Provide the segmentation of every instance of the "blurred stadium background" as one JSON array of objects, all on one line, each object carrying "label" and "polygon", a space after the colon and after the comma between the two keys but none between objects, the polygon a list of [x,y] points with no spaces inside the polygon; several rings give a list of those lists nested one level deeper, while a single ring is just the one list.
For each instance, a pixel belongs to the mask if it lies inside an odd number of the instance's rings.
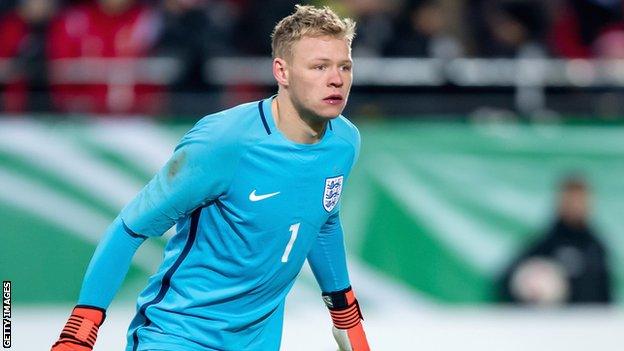
[{"label": "blurred stadium background", "polygon": [[[621,0],[344,0],[309,2],[315,5],[327,5],[359,22],[354,46],[355,82],[345,115],[359,126],[363,141],[361,156],[343,197],[343,215],[352,278],[364,311],[373,350],[620,350],[624,294],[624,74],[624,8]],[[270,70],[269,33],[277,21],[290,13],[297,2],[237,0],[100,0],[96,1],[4,0],[0,2],[0,155],[0,279],[13,281],[13,350],[46,350],[58,335],[78,295],[84,271],[102,232],[122,207],[168,158],[179,137],[200,117],[241,102],[263,98],[276,92]],[[518,306],[502,303],[499,295],[501,274],[527,246],[537,241],[555,218],[559,181],[570,172],[585,175],[592,193],[591,222],[607,252],[607,266],[611,272],[611,304]],[[311,273],[306,266],[288,299],[283,350],[335,350],[327,316]],[[167,236],[144,243],[109,313],[95,350],[122,350],[137,294],[159,263]]]}]

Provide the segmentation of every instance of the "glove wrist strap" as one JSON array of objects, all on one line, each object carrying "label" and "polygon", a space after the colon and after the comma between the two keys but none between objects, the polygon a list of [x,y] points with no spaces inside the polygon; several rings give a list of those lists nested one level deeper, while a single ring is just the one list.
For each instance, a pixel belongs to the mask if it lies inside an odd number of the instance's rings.
[{"label": "glove wrist strap", "polygon": [[76,306],[73,311],[61,333],[60,337],[57,343],[69,342],[87,347],[91,349],[94,347],[99,329],[105,318],[105,313],[103,309],[89,306]]},{"label": "glove wrist strap", "polygon": [[323,299],[330,312],[330,313],[334,326],[339,329],[350,329],[358,325],[363,318],[357,299],[355,297],[352,289],[349,286],[348,288],[340,291],[329,293],[323,293]]}]

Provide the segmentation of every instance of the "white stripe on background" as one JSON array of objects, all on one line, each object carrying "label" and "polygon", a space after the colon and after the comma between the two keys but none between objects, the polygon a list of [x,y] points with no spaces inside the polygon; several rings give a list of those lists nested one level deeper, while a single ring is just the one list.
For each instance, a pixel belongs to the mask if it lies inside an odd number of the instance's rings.
[{"label": "white stripe on background", "polygon": [[[3,186],[0,192],[0,199],[10,205],[30,214],[41,218],[92,244],[98,244],[100,237],[113,220],[101,215],[53,190],[33,181],[25,180],[22,175],[0,167],[0,182]],[[141,247],[134,258],[133,263],[148,273],[152,273],[158,265],[162,256],[162,248],[152,242],[149,238]]]},{"label": "white stripe on background", "polygon": [[150,175],[154,174],[168,161],[178,140],[172,134],[166,133],[164,127],[160,127],[153,122],[148,120],[115,121],[111,120],[101,120],[84,130],[86,134],[84,139],[121,156],[128,161],[137,166]]},{"label": "white stripe on background", "polygon": [[45,127],[40,123],[29,120],[11,120],[0,122],[0,148],[4,151],[20,157],[32,164],[58,176],[96,198],[102,200],[113,208],[120,209],[142,188],[142,184],[129,177],[123,172],[111,166],[83,151],[80,145],[67,140],[67,135],[57,133],[52,129]]},{"label": "white stripe on background", "polygon": [[[423,155],[413,156],[408,160],[417,165],[423,171],[454,185],[455,193],[464,198],[468,197],[486,207],[490,212],[513,216],[517,220],[533,227],[539,225],[544,219],[544,215],[549,213],[550,203],[548,193],[540,190],[547,189],[533,189],[525,187],[520,187],[511,180],[503,181],[501,173],[491,169],[494,160],[481,161],[478,157],[466,155],[447,155],[437,154],[431,157]],[[502,160],[502,167],[509,166],[509,174],[514,171],[513,159]],[[531,175],[526,175],[529,179],[535,176],[535,170],[531,169]],[[466,187],[470,187],[469,191],[461,191]]]},{"label": "white stripe on background", "polygon": [[[408,171],[401,163],[394,158],[386,155],[378,155],[370,158],[367,168],[379,183],[415,217],[430,228],[445,245],[479,271],[489,276],[496,274],[498,269],[512,254],[513,243],[509,237],[501,234],[487,224],[476,221],[442,200],[435,194],[433,190]],[[375,165],[384,164],[383,168]]]}]

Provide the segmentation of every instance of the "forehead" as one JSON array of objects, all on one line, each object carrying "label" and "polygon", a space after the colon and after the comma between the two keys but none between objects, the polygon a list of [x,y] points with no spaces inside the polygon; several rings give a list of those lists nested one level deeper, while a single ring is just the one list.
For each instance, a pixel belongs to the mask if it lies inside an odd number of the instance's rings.
[{"label": "forehead", "polygon": [[562,197],[565,201],[567,201],[577,199],[582,199],[587,198],[589,194],[588,194],[586,190],[581,188],[575,188],[573,189],[568,189],[563,192]]},{"label": "forehead", "polygon": [[342,61],[351,60],[351,50],[349,42],[346,38],[338,38],[330,36],[318,36],[314,37],[308,36],[304,36],[293,44],[292,51],[293,60],[300,60],[309,61],[319,59],[327,59],[335,61]]}]

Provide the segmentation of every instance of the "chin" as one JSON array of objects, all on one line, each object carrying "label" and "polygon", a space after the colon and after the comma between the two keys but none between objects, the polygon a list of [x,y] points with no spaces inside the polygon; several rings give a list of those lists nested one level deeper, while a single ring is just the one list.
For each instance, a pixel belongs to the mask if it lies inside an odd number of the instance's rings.
[{"label": "chin", "polygon": [[327,120],[331,120],[337,118],[340,114],[341,113],[336,113],[334,114],[320,114],[318,115],[320,119]]},{"label": "chin", "polygon": [[344,106],[339,106],[341,107],[324,108],[316,111],[316,115],[323,119],[328,120],[333,119],[337,117],[341,114],[344,109]]}]

